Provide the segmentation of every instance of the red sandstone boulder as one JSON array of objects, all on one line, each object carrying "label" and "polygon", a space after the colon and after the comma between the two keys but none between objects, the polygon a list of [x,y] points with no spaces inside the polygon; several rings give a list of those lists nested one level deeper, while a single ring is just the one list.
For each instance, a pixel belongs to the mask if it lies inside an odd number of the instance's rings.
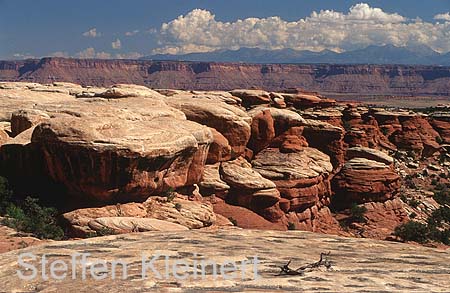
[{"label": "red sandstone boulder", "polygon": [[274,182],[282,197],[290,200],[289,211],[301,211],[307,208],[315,205],[330,194],[330,188],[328,178],[328,174],[333,170],[328,156],[315,149],[305,147],[302,151],[290,153],[283,153],[276,149],[269,148],[262,151],[256,156],[252,162],[253,168],[257,171],[264,177]]},{"label": "red sandstone boulder", "polygon": [[[212,226],[215,222],[216,218],[211,204],[207,202],[203,202],[188,200],[187,197],[174,193],[174,198],[152,196],[142,203],[137,203],[133,202],[122,204],[111,205],[95,208],[84,208],[65,213],[61,216],[69,230],[69,234],[75,237],[86,237],[96,232],[100,232],[104,229],[111,229],[118,233],[122,233],[157,230],[164,231],[168,229],[184,230],[189,229],[195,229]],[[133,228],[133,223],[137,226]],[[171,225],[173,223],[178,225]]]},{"label": "red sandstone boulder", "polygon": [[256,212],[271,221],[277,221],[283,214],[277,204],[280,198],[280,194],[273,182],[263,177],[256,171],[252,169],[252,165],[243,158],[239,158],[233,161],[221,163],[220,171],[221,179],[227,183],[231,188],[226,199],[227,202],[246,207]]},{"label": "red sandstone boulder", "polygon": [[251,117],[248,116],[246,112],[234,106],[218,101],[192,95],[181,94],[165,98],[170,107],[171,106],[181,111],[186,115],[187,119],[210,127],[215,129],[223,135],[227,140],[232,149],[232,158],[235,158],[244,153],[248,141],[250,137],[251,131],[250,125],[251,123]]},{"label": "red sandstone boulder", "polygon": [[392,112],[381,109],[373,110],[373,114],[377,120],[380,120],[380,124],[385,125],[390,123],[393,121],[395,122],[394,126],[390,126],[390,128],[386,128],[389,135],[389,139],[398,149],[409,150],[415,153],[419,156],[430,156],[440,149],[439,143],[436,142],[436,138],[439,137],[439,133],[434,130],[425,116],[413,113],[402,111],[396,112]]},{"label": "red sandstone boulder", "polygon": [[267,104],[267,105],[271,103],[271,100],[270,95],[268,92],[261,90],[238,89],[237,89],[235,90],[230,91],[231,95],[238,97],[242,100],[242,105],[247,108],[256,105]]},{"label": "red sandstone boulder", "polygon": [[390,166],[394,163],[394,159],[387,154],[381,151],[374,149],[363,147],[354,147],[347,149],[347,151],[346,156],[348,160],[355,158],[364,158],[375,161],[383,163],[389,166]]},{"label": "red sandstone boulder", "polygon": [[341,166],[344,162],[345,153],[344,140],[344,131],[341,127],[337,127],[325,122],[307,119],[304,128],[302,135],[305,137],[310,147],[316,148],[329,156],[334,167]]},{"label": "red sandstone boulder", "polygon": [[210,146],[209,149],[208,153],[207,162],[209,164],[213,164],[219,162],[226,161],[231,159],[231,148],[229,144],[227,139],[219,132],[213,128],[210,128],[211,131],[213,136],[213,141]]},{"label": "red sandstone boulder", "polygon": [[432,115],[430,120],[431,124],[433,127],[439,134],[442,139],[443,143],[450,144],[450,114],[445,112],[439,112],[441,113],[436,113]]},{"label": "red sandstone boulder", "polygon": [[271,114],[270,110],[266,109],[259,112],[259,113],[252,117],[251,132],[251,136],[249,142],[247,146],[251,149],[256,153],[267,147],[270,143],[270,142],[275,136],[274,121]]},{"label": "red sandstone boulder", "polygon": [[335,100],[327,99],[322,97],[316,93],[308,92],[298,89],[289,89],[281,93],[285,100],[287,105],[290,105],[298,109],[305,109],[315,107],[329,107],[335,104]]},{"label": "red sandstone boulder", "polygon": [[333,201],[336,207],[347,207],[354,203],[362,203],[375,201],[382,202],[388,200],[398,193],[400,186],[400,176],[390,167],[383,163],[370,160],[363,158],[353,158],[345,163],[342,169],[332,180],[332,189],[334,193]]}]

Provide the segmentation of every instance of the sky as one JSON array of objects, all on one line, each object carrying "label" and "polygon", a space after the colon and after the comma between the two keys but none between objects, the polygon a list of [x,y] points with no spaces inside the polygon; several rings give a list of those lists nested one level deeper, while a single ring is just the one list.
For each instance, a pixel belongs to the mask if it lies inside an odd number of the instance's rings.
[{"label": "sky", "polygon": [[0,60],[35,58],[46,56],[89,58],[133,58],[160,53],[180,54],[228,49],[235,50],[244,47],[260,48],[269,50],[289,48],[299,50],[321,51],[326,49],[339,52],[363,48],[372,45],[387,45],[403,46],[426,45],[441,53],[450,52],[450,0],[379,0],[375,1],[319,0],[279,0],[275,1],[261,0],[229,0],[225,1],[187,0],[75,0],[0,0]]}]

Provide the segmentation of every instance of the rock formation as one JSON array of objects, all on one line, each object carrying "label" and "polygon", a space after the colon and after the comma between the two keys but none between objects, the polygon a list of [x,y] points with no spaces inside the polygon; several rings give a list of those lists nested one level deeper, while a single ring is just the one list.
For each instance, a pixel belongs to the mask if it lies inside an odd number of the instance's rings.
[{"label": "rock formation", "polygon": [[[210,91],[190,91],[167,89],[153,90],[141,85],[119,84],[109,87],[83,87],[75,84],[55,82],[51,84],[23,83],[0,83],[0,176],[5,176],[21,195],[36,194],[57,205],[65,212],[62,216],[70,235],[85,237],[93,233],[191,229],[202,229],[235,224],[240,227],[285,230],[289,228],[345,235],[355,235],[341,228],[338,222],[341,212],[354,204],[367,206],[365,233],[366,237],[387,238],[396,226],[409,218],[398,199],[401,182],[399,171],[416,158],[426,158],[436,171],[434,176],[446,177],[445,170],[433,165],[439,156],[445,155],[449,124],[446,113],[423,114],[409,111],[368,107],[357,104],[341,104],[314,93],[296,89],[279,92],[256,90]],[[402,154],[408,158],[408,163],[398,161]]]}]

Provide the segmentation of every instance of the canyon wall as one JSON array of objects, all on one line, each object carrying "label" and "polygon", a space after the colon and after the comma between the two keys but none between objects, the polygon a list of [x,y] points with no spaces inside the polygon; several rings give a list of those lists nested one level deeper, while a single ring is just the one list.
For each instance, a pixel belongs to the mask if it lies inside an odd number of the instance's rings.
[{"label": "canyon wall", "polygon": [[283,64],[254,64],[232,63],[190,62],[166,61],[121,60],[68,59],[64,58],[44,58],[39,60],[9,61],[0,61],[0,81],[22,81],[44,83],[59,81],[73,82],[81,85],[102,86],[107,86],[118,83],[130,83],[144,85],[154,88],[173,88],[195,90],[229,90],[237,88],[257,88],[273,91],[282,90],[287,88],[298,87],[327,94],[340,93],[355,97],[366,95],[393,95],[404,96],[425,95],[450,97],[450,67],[436,66],[376,65]]}]

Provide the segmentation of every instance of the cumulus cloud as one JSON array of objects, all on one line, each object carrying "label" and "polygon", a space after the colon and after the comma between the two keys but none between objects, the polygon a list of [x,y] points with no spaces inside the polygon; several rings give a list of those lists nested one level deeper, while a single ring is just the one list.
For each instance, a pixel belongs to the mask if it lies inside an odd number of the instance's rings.
[{"label": "cumulus cloud", "polygon": [[446,12],[448,13],[438,14],[433,17],[435,18],[433,19],[440,20],[450,21],[450,12]]},{"label": "cumulus cloud", "polygon": [[116,54],[115,57],[117,59],[138,59],[144,56],[143,54],[136,52],[129,52],[131,53]]},{"label": "cumulus cloud", "polygon": [[100,37],[101,35],[101,34],[99,31],[98,33],[96,28],[91,28],[93,29],[90,29],[82,34],[83,36],[93,38]]},{"label": "cumulus cloud", "polygon": [[139,30],[132,30],[134,31],[129,31],[125,33],[125,36],[133,36],[139,33]]},{"label": "cumulus cloud", "polygon": [[115,49],[121,49],[121,43],[120,39],[117,39],[111,43],[112,48]]},{"label": "cumulus cloud", "polygon": [[106,52],[96,52],[96,50],[94,48],[90,47],[86,49],[75,54],[75,57],[78,58],[93,59],[91,58],[104,59],[109,59],[111,58],[111,54]]},{"label": "cumulus cloud", "polygon": [[66,52],[58,51],[56,52],[50,53],[49,56],[52,57],[63,57],[67,58],[71,56]]},{"label": "cumulus cloud", "polygon": [[194,52],[214,51],[220,49],[238,49],[242,47],[249,47],[267,49],[277,49],[290,48],[300,50],[320,51],[326,49],[341,51],[351,50],[366,47],[370,45],[382,45],[391,44],[397,46],[417,45],[424,44],[439,52],[450,52],[450,22],[440,23],[425,22],[420,19],[409,19],[396,13],[389,13],[364,3],[353,5],[346,13],[329,10],[314,12],[308,17],[291,22],[286,21],[277,16],[265,18],[248,18],[231,22],[222,22],[215,19],[215,15],[206,10],[196,9],[169,22],[163,24],[157,33],[159,47],[152,53],[163,53],[180,54]]},{"label": "cumulus cloud", "polygon": [[13,56],[15,59],[36,59],[36,56],[33,55],[28,53],[17,53],[13,54]]}]

